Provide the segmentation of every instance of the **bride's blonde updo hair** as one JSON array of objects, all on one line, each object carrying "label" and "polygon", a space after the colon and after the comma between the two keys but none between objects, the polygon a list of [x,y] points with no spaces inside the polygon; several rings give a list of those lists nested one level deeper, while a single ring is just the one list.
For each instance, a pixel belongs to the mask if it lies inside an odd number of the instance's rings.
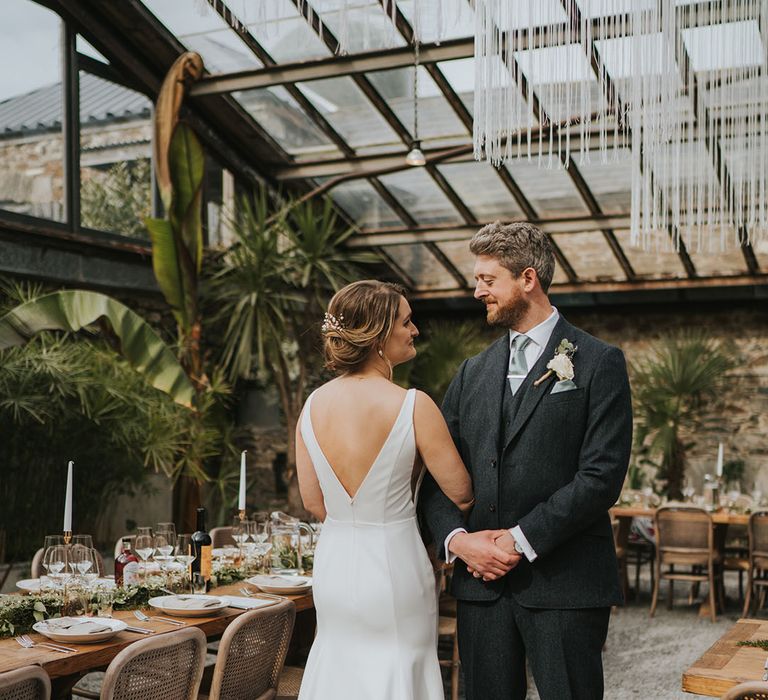
[{"label": "bride's blonde updo hair", "polygon": [[326,367],[340,374],[354,372],[362,366],[373,351],[379,351],[387,341],[394,327],[401,299],[405,294],[404,288],[396,284],[374,280],[363,280],[349,284],[336,293],[329,304],[322,327]]}]

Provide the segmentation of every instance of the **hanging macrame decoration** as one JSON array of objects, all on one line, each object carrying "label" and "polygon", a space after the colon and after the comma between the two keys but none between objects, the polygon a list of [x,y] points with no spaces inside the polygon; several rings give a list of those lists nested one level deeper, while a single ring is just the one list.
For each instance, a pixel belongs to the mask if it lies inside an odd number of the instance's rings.
[{"label": "hanging macrame decoration", "polygon": [[[410,20],[416,42],[442,40],[446,29],[471,5],[474,11],[474,155],[497,166],[513,158],[528,158],[547,168],[567,167],[574,156],[578,163],[624,157],[631,158],[631,243],[647,248],[685,245],[693,251],[718,252],[735,243],[758,242],[768,238],[768,0],[407,0],[379,0],[378,4],[350,0],[292,0],[297,10],[305,15],[309,8],[321,17],[333,14],[340,54],[395,44],[395,21],[399,10]],[[269,30],[271,12],[281,4],[262,0],[229,0],[233,9],[240,3],[243,16],[256,33]],[[217,0],[195,0],[202,7]],[[387,17],[383,38],[381,19]]]}]

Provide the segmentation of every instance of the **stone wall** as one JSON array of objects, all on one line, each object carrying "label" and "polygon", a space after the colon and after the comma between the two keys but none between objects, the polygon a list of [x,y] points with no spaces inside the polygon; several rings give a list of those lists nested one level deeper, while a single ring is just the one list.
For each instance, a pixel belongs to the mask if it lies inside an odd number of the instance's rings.
[{"label": "stone wall", "polygon": [[718,442],[723,442],[725,460],[742,459],[746,464],[743,488],[749,491],[756,482],[764,494],[768,493],[768,304],[754,302],[734,304],[714,303],[702,306],[634,307],[588,310],[563,309],[569,321],[596,336],[622,348],[629,362],[642,358],[661,336],[680,329],[703,329],[714,338],[733,342],[739,356],[736,368],[729,372],[724,397],[724,407],[718,421],[710,428],[688,437],[694,444],[688,452],[689,465],[688,470],[696,487],[700,488],[704,472],[714,473]]}]

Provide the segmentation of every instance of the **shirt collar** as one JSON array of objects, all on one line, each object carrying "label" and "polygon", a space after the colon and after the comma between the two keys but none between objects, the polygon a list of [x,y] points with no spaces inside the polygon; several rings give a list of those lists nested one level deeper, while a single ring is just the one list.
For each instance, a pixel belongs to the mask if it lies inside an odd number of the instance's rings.
[{"label": "shirt collar", "polygon": [[[559,319],[559,312],[553,305],[551,314],[542,322],[525,333],[526,336],[528,337],[541,348],[545,348]],[[521,334],[518,332],[510,329],[509,334],[509,339],[510,345],[516,336]]]}]

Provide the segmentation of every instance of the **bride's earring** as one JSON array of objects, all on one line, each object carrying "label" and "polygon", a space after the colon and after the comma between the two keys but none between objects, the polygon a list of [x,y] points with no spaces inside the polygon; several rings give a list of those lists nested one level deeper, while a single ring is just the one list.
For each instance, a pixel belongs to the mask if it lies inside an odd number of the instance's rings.
[{"label": "bride's earring", "polygon": [[379,348],[377,351],[378,355],[383,359],[384,359],[384,356],[383,351]]}]

